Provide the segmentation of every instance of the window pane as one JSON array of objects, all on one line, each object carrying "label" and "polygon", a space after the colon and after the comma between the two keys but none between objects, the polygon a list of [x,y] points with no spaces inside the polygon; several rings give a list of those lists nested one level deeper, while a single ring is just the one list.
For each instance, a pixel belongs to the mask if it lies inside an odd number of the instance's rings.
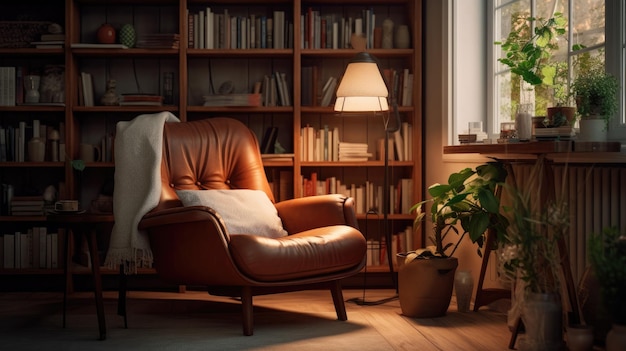
[{"label": "window pane", "polygon": [[[572,4],[572,15],[568,11],[568,1],[542,0],[509,2],[495,0],[496,7],[494,15],[494,34],[497,41],[505,41],[512,28],[522,33],[521,37],[529,38],[533,32],[527,19],[531,16],[537,19],[536,25],[547,20],[556,12],[560,12],[572,27],[572,38],[566,33],[553,42],[556,46],[549,59],[543,66],[549,66],[556,71],[553,84],[541,84],[532,86],[522,81],[518,75],[509,73],[509,67],[497,61],[494,65],[494,120],[490,132],[497,135],[501,123],[513,120],[517,107],[521,104],[529,104],[533,106],[534,116],[545,116],[548,107],[560,105],[575,106],[569,97],[569,80],[578,65],[595,63],[604,66],[604,47],[605,35],[604,0],[570,0]],[[496,60],[507,56],[499,46],[495,50]],[[580,52],[572,52],[573,48],[587,48]]]},{"label": "window pane", "polygon": [[602,0],[573,0],[573,13],[570,19],[573,29],[573,41],[572,45],[583,45],[586,47],[592,47],[605,42],[605,2]]}]

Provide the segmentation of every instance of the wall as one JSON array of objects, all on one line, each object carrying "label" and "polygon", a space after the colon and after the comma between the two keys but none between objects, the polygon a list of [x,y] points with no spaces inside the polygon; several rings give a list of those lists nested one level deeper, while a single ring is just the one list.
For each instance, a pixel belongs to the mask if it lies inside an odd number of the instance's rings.
[{"label": "wall", "polygon": [[[425,1],[424,54],[424,114],[425,123],[424,170],[425,188],[434,183],[447,181],[447,175],[466,167],[473,167],[485,159],[478,157],[468,159],[466,155],[462,157],[442,154],[443,147],[453,135],[449,131],[455,111],[457,115],[462,111],[463,119],[485,116],[485,78],[484,57],[482,53],[480,27],[464,33],[461,27],[457,32],[457,41],[447,39],[453,30],[451,25],[453,2],[460,3],[456,13],[468,11],[477,15],[485,5],[479,0],[445,1]],[[459,270],[471,270],[475,281],[477,281],[480,269],[481,259],[476,253],[476,246],[466,239],[455,255],[459,260]],[[495,269],[492,264],[485,278],[484,287],[501,287],[495,275]],[[462,53],[455,62],[452,55],[455,50]],[[453,78],[453,71],[461,73]],[[461,16],[467,20],[469,16]],[[490,263],[496,261],[491,258]]]}]

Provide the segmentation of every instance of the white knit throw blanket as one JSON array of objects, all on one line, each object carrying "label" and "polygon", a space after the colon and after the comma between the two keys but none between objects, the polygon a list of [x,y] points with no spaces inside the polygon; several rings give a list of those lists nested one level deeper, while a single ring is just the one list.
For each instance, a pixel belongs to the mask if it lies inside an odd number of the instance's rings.
[{"label": "white knit throw blanket", "polygon": [[143,216],[157,205],[160,197],[160,168],[162,157],[163,131],[165,122],[179,122],[179,118],[168,112],[140,115],[129,121],[119,122],[116,127],[115,146],[115,172],[114,179],[113,212],[115,221],[111,235],[109,247],[104,265],[112,268],[123,263],[126,273],[136,273],[137,267],[151,267],[153,259],[148,237],[146,233],[138,230],[138,224]]}]

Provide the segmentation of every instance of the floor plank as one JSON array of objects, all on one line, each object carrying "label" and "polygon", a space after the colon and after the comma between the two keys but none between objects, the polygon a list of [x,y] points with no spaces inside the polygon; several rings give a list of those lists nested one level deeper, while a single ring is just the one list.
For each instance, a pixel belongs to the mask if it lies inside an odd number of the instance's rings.
[{"label": "floor plank", "polygon": [[367,303],[395,296],[395,291],[384,289],[344,290],[348,318],[347,322],[337,322],[330,291],[306,291],[254,297],[255,333],[253,337],[242,337],[241,332],[240,305],[236,299],[211,296],[205,292],[189,291],[182,293],[129,291],[128,295],[129,329],[123,329],[121,317],[116,315],[117,293],[108,291],[104,293],[108,340],[96,343],[97,323],[92,293],[77,292],[69,296],[67,317],[68,326],[65,330],[60,327],[62,293],[0,293],[0,336],[5,346],[13,345],[18,349],[79,349],[86,347],[105,350],[122,345],[132,345],[134,351],[148,350],[159,344],[163,350],[176,349],[174,345],[184,339],[185,349],[221,350],[236,349],[275,350],[401,350],[507,350],[510,333],[507,326],[505,313],[484,308],[477,312],[459,313],[453,300],[446,316],[437,318],[419,319],[402,316],[397,298],[378,305],[361,305],[350,301],[364,297]]}]

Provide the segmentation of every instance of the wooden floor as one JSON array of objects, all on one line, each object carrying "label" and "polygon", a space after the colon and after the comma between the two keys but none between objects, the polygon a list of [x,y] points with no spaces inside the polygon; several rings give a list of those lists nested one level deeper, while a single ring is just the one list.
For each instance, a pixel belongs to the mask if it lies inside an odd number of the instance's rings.
[{"label": "wooden floor", "polygon": [[[254,297],[255,334],[252,338],[258,338],[260,345],[264,345],[263,337],[267,337],[271,329],[284,328],[286,324],[306,326],[307,319],[316,317],[314,328],[334,328],[332,333],[317,331],[318,335],[301,337],[298,341],[287,340],[276,343],[267,343],[268,347],[256,346],[256,350],[290,350],[289,342],[296,342],[291,346],[308,350],[321,349],[335,350],[332,344],[349,346],[340,349],[367,350],[507,350],[511,334],[507,326],[505,313],[484,307],[478,312],[459,313],[454,298],[446,316],[438,318],[426,319],[409,318],[402,315],[398,299],[393,299],[380,305],[362,305],[349,301],[353,299],[364,299],[368,303],[395,296],[394,290],[370,290],[344,290],[348,318],[348,322],[333,321],[336,317],[329,291],[305,291]],[[256,340],[241,336],[239,306],[233,299],[211,296],[204,292],[188,291],[183,293],[130,291],[129,296],[129,332],[138,335],[147,328],[140,317],[148,313],[154,314],[156,309],[163,309],[165,313],[191,314],[198,311],[198,301],[225,302],[233,307],[220,312],[223,319],[206,317],[226,330],[237,340]],[[57,293],[0,293],[1,327],[5,329],[12,323],[7,318],[23,319],[24,314],[36,314],[32,306],[44,306],[48,313],[53,306],[59,306],[61,295]],[[78,292],[70,295],[68,314],[68,327],[61,330],[68,334],[66,338],[72,339],[71,331],[83,330],[76,326],[77,315],[82,315],[89,327],[85,326],[90,335],[95,337],[97,328],[93,297],[91,293]],[[118,295],[114,292],[105,292],[105,299],[108,334],[107,340],[91,345],[101,349],[106,345],[113,345],[116,339],[122,339],[120,317],[115,314]],[[1,333],[4,345],[11,345],[12,333]],[[37,337],[37,326],[29,322],[30,333],[35,336],[32,340],[43,339]],[[350,326],[362,334],[355,334],[341,330]],[[46,340],[40,340],[40,346],[50,350]],[[149,301],[153,302],[149,307],[138,307]],[[54,330],[59,331],[58,324],[46,328]],[[58,311],[56,316],[50,316],[50,320],[58,321]],[[323,344],[315,346],[314,339]],[[239,349],[248,348],[243,343]],[[45,305],[48,300],[53,305]],[[135,346],[134,350],[144,350]],[[172,329],[165,325],[164,330]],[[185,332],[194,329],[188,327]]]}]

